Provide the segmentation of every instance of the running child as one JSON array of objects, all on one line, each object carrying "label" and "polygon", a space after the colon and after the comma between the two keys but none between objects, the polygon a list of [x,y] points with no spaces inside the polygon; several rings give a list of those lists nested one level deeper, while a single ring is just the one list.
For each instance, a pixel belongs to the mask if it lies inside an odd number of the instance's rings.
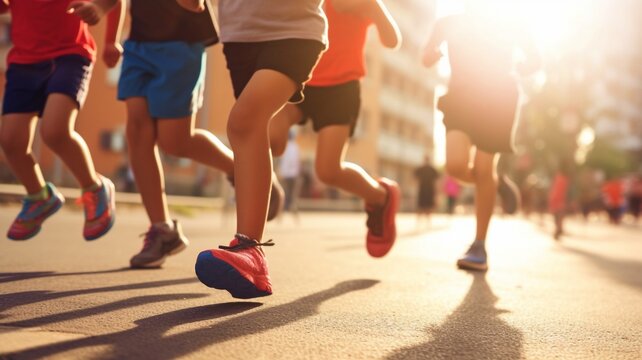
[{"label": "running child", "polygon": [[382,45],[391,48],[398,48],[401,38],[398,27],[381,0],[325,0],[324,8],[328,21],[329,48],[322,56],[303,92],[305,99],[302,103],[287,105],[273,120],[270,126],[270,137],[273,153],[278,156],[284,152],[289,128],[293,125],[311,120],[314,128],[318,135],[315,166],[317,175],[324,183],[352,193],[364,199],[368,217],[367,224],[366,247],[369,254],[374,257],[381,257],[387,254],[395,242],[396,234],[395,216],[400,203],[400,191],[396,182],[386,178],[374,179],[358,165],[344,160],[352,134],[356,126],[361,104],[360,79],[365,76],[364,50],[367,30],[372,23],[376,26]]},{"label": "running child", "polygon": [[[164,176],[159,155],[159,148],[168,154],[179,157],[185,157],[224,171],[233,184],[235,179],[233,153],[209,131],[195,128],[195,114],[202,104],[206,59],[205,48],[218,42],[218,36],[209,13],[193,13],[182,8],[173,0],[130,0],[131,30],[129,38],[124,44],[123,62],[118,87],[118,98],[127,104],[127,132],[129,156],[136,183],[151,224],[145,235],[143,249],[131,258],[130,265],[135,268],[160,267],[168,255],[178,254],[190,243],[177,220],[171,220],[164,187]],[[118,39],[125,6],[119,0],[95,0],[91,2],[73,1],[69,10],[91,24],[97,23],[103,15],[116,6],[109,14],[106,35],[105,57],[108,66],[115,66],[120,55]],[[275,192],[272,218],[281,208],[281,191]]]},{"label": "running child", "polygon": [[[297,103],[303,100],[302,90],[327,43],[326,20],[321,7],[322,0],[298,0],[294,1],[272,0],[219,0],[218,5],[221,34],[227,65],[231,75],[236,101],[230,113],[228,124],[228,136],[235,156],[234,171],[236,175],[235,184],[237,203],[237,232],[229,246],[201,252],[197,258],[196,271],[199,280],[209,287],[227,290],[236,298],[251,298],[270,295],[272,291],[265,256],[261,247],[274,244],[270,241],[262,243],[272,179],[272,157],[270,149],[269,130],[271,119],[288,102]],[[195,11],[204,10],[203,0],[178,0],[184,6]]]},{"label": "running child", "polygon": [[[539,58],[530,37],[509,21],[496,17],[497,13],[485,1],[472,0],[466,2],[466,10],[463,14],[446,17],[437,21],[425,49],[423,61],[426,66],[433,66],[442,56],[440,48],[443,43],[447,43],[451,74],[448,93],[439,100],[438,107],[444,114],[444,123],[446,127],[446,170],[457,180],[475,185],[476,229],[475,239],[467,252],[457,263],[460,268],[478,270],[487,270],[486,239],[489,223],[493,213],[497,189],[497,152],[512,152],[515,120],[518,114],[519,92],[514,70],[523,75],[531,73],[539,67]],[[514,52],[518,49],[522,51],[525,60],[514,69]]]},{"label": "running child", "polygon": [[28,240],[39,232],[44,221],[60,209],[65,199],[52,183],[46,182],[32,150],[37,121],[41,118],[40,134],[44,142],[65,164],[72,173],[82,189],[81,201],[84,206],[85,221],[82,235],[87,240],[95,240],[109,231],[115,220],[114,185],[110,180],[96,172],[90,152],[84,139],[74,129],[78,112],[86,98],[96,52],[96,45],[85,23],[76,17],[67,14],[68,0],[49,1],[29,0],[0,0],[0,13],[10,11],[12,18],[12,46],[7,58],[8,63],[0,129],[0,143],[8,163],[27,193],[23,200],[22,209],[8,230],[7,237],[13,240]]}]

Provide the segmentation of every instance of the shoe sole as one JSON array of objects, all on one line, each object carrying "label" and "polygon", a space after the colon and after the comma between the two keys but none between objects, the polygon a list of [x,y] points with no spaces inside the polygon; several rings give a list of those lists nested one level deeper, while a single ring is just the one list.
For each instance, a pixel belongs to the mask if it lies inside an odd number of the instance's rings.
[{"label": "shoe sole", "polygon": [[[22,241],[31,239],[39,233],[42,227],[42,225],[46,220],[57,212],[63,206],[64,202],[64,200],[62,200],[58,202],[50,209],[50,211],[45,214],[45,218],[41,223],[41,224],[36,227],[34,231],[30,233],[26,236],[20,237],[13,237],[9,234],[7,234],[7,236],[10,240],[17,241]],[[63,199],[65,198],[60,198]]]},{"label": "shoe sole", "polygon": [[130,262],[130,268],[137,269],[157,268],[160,268],[163,263],[165,262],[166,258],[164,257],[155,261],[143,264],[131,264]]},{"label": "shoe sole", "polygon": [[457,261],[457,267],[460,269],[466,270],[483,271],[487,271],[488,269],[488,265],[486,264],[482,264],[471,262],[466,261],[461,259]]},{"label": "shoe sole", "polygon": [[107,227],[97,234],[89,236],[84,236],[86,241],[92,241],[97,239],[101,237],[111,230],[114,224],[115,220],[115,186],[109,179],[103,178],[102,182],[103,181],[108,180],[106,184],[108,188],[108,192],[110,193],[110,210],[111,216],[110,221]]},{"label": "shoe sole", "polygon": [[198,255],[195,267],[195,271],[198,278],[201,282],[208,287],[228,291],[234,298],[247,299],[268,296],[273,293],[260,290],[251,282],[241,275],[239,271],[229,264],[213,256],[210,250],[205,250]]}]

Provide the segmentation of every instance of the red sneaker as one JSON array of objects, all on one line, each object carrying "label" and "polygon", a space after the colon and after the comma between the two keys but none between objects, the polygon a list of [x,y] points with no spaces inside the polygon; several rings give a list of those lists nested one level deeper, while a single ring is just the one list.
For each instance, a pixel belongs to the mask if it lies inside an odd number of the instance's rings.
[{"label": "red sneaker", "polygon": [[274,245],[273,241],[262,243],[240,234],[236,234],[229,246],[219,246],[219,249],[205,250],[198,255],[195,267],[197,277],[203,284],[209,287],[228,291],[235,298],[247,299],[271,295],[272,291],[270,279],[268,273],[266,258],[261,247]]},{"label": "red sneaker", "polygon": [[366,211],[368,214],[367,224],[368,230],[366,241],[367,252],[374,257],[383,257],[388,253],[394,244],[396,237],[396,214],[399,208],[401,194],[398,185],[395,181],[385,178],[381,178],[377,181],[387,190],[387,197],[385,205],[381,207],[375,207],[370,205],[366,205]]}]

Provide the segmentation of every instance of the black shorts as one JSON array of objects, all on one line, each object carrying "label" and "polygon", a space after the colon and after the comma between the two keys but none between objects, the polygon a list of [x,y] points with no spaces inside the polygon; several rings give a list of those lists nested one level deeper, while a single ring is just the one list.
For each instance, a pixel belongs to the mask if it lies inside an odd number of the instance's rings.
[{"label": "black shorts", "polygon": [[514,153],[514,134],[519,114],[518,108],[519,100],[519,91],[516,83],[512,82],[489,85],[482,91],[478,89],[453,89],[438,100],[438,109],[443,112],[446,131],[457,130],[466,133],[477,148],[488,153]]},{"label": "black shorts", "polygon": [[281,73],[289,77],[297,84],[298,88],[289,101],[294,104],[303,101],[303,91],[304,85],[309,79],[313,69],[325,48],[324,44],[318,41],[303,39],[285,39],[262,42],[232,42],[224,43],[223,51],[227,62],[227,67],[230,72],[235,97],[238,98],[254,74],[260,69],[270,69]]},{"label": "black shorts", "polygon": [[321,128],[331,125],[346,125],[350,127],[350,134],[352,137],[357,121],[361,104],[360,81],[355,80],[342,84],[328,87],[308,86],[303,90],[305,100],[297,105],[301,110],[303,114],[300,124],[305,124],[309,118],[312,122],[314,131],[318,132]]},{"label": "black shorts", "polygon": [[11,63],[7,69],[2,114],[19,113],[38,113],[41,117],[49,95],[53,93],[60,93],[68,96],[76,102],[78,108],[82,107],[87,95],[93,66],[90,60],[80,55],[63,55],[47,61],[29,64]]}]

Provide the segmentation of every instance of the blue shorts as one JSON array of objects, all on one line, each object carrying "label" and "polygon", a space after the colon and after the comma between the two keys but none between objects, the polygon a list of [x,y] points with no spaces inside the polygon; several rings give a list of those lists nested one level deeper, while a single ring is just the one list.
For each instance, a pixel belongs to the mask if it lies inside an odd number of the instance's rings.
[{"label": "blue shorts", "polygon": [[123,100],[133,97],[146,97],[151,118],[179,118],[189,116],[196,112],[202,105],[203,97],[206,55],[204,46],[199,43],[192,44],[178,41],[164,42],[138,42],[129,40],[124,43],[124,53],[121,73],[118,85],[118,99]]},{"label": "blue shorts", "polygon": [[2,114],[21,113],[37,113],[42,116],[49,94],[60,93],[68,96],[74,100],[80,109],[86,99],[93,66],[90,60],[80,55],[63,55],[50,60],[31,64],[25,64],[11,63],[6,72],[6,82],[3,103]]}]

